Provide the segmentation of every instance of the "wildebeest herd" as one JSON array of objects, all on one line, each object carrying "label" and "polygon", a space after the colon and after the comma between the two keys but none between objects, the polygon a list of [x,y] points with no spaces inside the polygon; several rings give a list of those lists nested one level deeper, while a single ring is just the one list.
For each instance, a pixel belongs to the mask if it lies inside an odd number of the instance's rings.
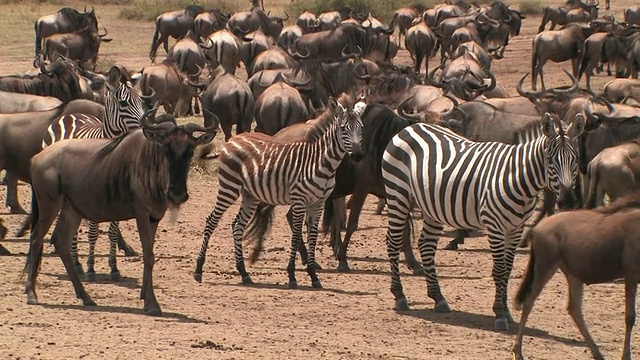
[{"label": "wildebeest herd", "polygon": [[[194,5],[158,16],[149,54],[151,64],[133,72],[117,64],[104,73],[95,71],[101,42],[112,41],[100,33],[95,10],[65,8],[35,21],[35,74],[0,77],[0,170],[6,171],[7,205],[13,213],[25,213],[17,199],[17,180],[32,184],[31,239],[25,271],[27,303],[38,304],[35,287],[46,234],[57,217],[51,240],[84,306],[96,306],[79,279],[95,280],[94,251],[99,222],[109,222],[111,278],[117,282],[116,247],[136,256],[121,235],[117,221],[135,219],[142,244],[144,268],[141,297],[148,315],[162,315],[153,290],[154,240],[159,222],[168,210],[172,216],[188,199],[187,178],[197,146],[209,144],[221,128],[225,146],[199,155],[204,162],[217,162],[219,185],[215,206],[207,219],[193,277],[202,281],[208,243],[225,211],[241,197],[241,205],[232,227],[236,268],[244,284],[254,283],[244,263],[243,239],[253,244],[251,263],[258,259],[278,205],[290,205],[287,218],[292,234],[287,270],[289,288],[296,288],[295,265],[298,251],[314,288],[322,288],[315,253],[318,232],[329,233],[339,272],[350,271],[346,253],[368,193],[380,198],[379,212],[388,207],[387,250],[391,267],[391,288],[397,310],[409,309],[400,279],[398,260],[401,247],[412,271],[426,274],[428,295],[439,313],[452,311],[438,284],[434,260],[437,242],[445,226],[458,230],[448,249],[457,249],[471,230],[486,230],[493,259],[495,329],[507,330],[514,321],[508,308],[507,289],[517,246],[530,246],[529,267],[514,302],[525,307],[513,355],[522,359],[522,334],[537,295],[559,267],[569,281],[569,311],[597,360],[603,357],[583,322],[581,306],[583,285],[625,278],[626,326],[623,359],[631,359],[630,335],[635,321],[635,296],[640,274],[638,220],[640,137],[640,6],[625,9],[623,22],[609,14],[599,17],[598,5],[569,0],[561,6],[546,6],[531,57],[531,72],[521,76],[512,97],[492,71],[492,62],[503,58],[510,39],[518,35],[526,16],[499,1],[481,7],[464,1],[442,3],[430,8],[418,5],[398,9],[388,23],[346,7],[317,15],[307,11],[295,18],[271,15],[255,0],[250,10],[230,14]],[[546,88],[543,67],[547,61],[571,61],[570,87]],[[77,257],[77,232],[82,219],[89,220],[89,252],[86,275]],[[590,78],[605,65],[617,75],[598,93],[592,90]],[[422,218],[418,245],[421,263],[412,255],[412,215]],[[408,50],[414,65],[403,67],[393,63],[400,48]],[[203,124],[177,124],[178,117],[202,112]],[[539,194],[544,204],[529,230],[524,223],[534,214]],[[235,75],[241,63],[248,75],[246,81]],[[161,62],[155,61],[160,44],[167,55]],[[8,233],[0,218],[0,241]],[[525,90],[525,79],[531,75],[531,90]],[[430,68],[429,60],[439,55],[439,62]],[[155,116],[160,105],[166,114]],[[580,231],[569,226],[581,222]],[[612,203],[605,207],[605,194]]]}]

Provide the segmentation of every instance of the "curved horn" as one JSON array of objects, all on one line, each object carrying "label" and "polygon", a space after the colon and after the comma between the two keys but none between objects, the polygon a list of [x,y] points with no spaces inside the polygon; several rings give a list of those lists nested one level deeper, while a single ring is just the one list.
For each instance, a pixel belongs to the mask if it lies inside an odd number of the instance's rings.
[{"label": "curved horn", "polygon": [[311,52],[309,48],[307,47],[305,47],[307,51],[306,55],[303,55],[299,53],[297,49],[296,49],[294,53],[290,52],[292,51],[291,47],[287,47],[287,53],[293,58],[298,60],[302,60],[306,59],[310,56]]},{"label": "curved horn", "polygon": [[196,83],[189,79],[187,79],[187,81],[189,85],[197,88],[201,90],[205,90],[208,86],[208,84],[204,83]]},{"label": "curved horn", "polygon": [[104,34],[99,34],[98,32],[97,36],[101,38],[105,37],[108,33],[107,29],[105,29],[107,28],[103,26],[104,32]]},{"label": "curved horn", "polygon": [[199,64],[195,63],[197,64],[195,64],[198,70],[194,75],[193,73],[193,77],[198,78],[201,76],[203,68],[199,66]]},{"label": "curved horn", "polygon": [[210,127],[204,127],[200,125],[192,123],[188,123],[184,125],[184,129],[191,135],[195,132],[198,131],[208,133],[215,133],[220,122],[219,118],[214,113],[207,110],[206,110],[209,114],[209,116],[213,117],[213,125]]},{"label": "curved horn", "polygon": [[490,78],[491,81],[489,86],[483,91],[487,92],[485,91],[490,91],[494,89],[496,87],[497,83],[496,79],[494,74],[490,72],[489,74]]},{"label": "curved horn", "polygon": [[578,81],[572,74],[565,69],[562,70],[570,77],[572,81],[572,85],[571,88],[564,90],[553,89],[552,92],[556,94],[567,93],[572,93],[578,90],[578,85],[579,87]]},{"label": "curved horn", "polygon": [[156,95],[156,91],[150,86],[147,87],[151,90],[151,94],[149,95],[140,95],[141,98],[146,99],[151,99]]},{"label": "curved horn", "polygon": [[[208,37],[206,42],[199,43],[199,46],[204,49],[207,50],[213,49],[214,45],[213,41],[209,38]],[[212,44],[210,46],[206,45],[208,44]]]},{"label": "curved horn", "polygon": [[429,73],[426,80],[427,80],[427,83],[433,86],[437,87],[442,88],[444,85],[442,81],[438,82],[434,79],[434,76],[438,69],[442,67],[439,65],[431,71]]},{"label": "curved horn", "polygon": [[44,60],[44,56],[41,54],[39,55],[40,71],[42,74],[49,75],[50,71],[47,67]]},{"label": "curved horn", "polygon": [[[368,74],[367,75],[366,68],[363,63],[359,63],[354,67],[353,71],[356,78],[363,80],[366,82],[370,81],[373,77],[372,75]],[[361,68],[365,69],[364,70],[364,72],[361,72],[357,70]]]},{"label": "curved horn", "polygon": [[90,13],[93,14],[95,11],[94,7],[92,4]]},{"label": "curved horn", "polygon": [[454,106],[448,111],[441,113],[441,115],[443,119],[448,118],[452,115],[455,109],[455,108],[459,106],[459,104],[458,100],[454,97],[447,93],[445,93],[444,96],[451,100]]},{"label": "curved horn", "polygon": [[155,118],[155,114],[159,108],[157,107],[156,107],[146,111],[145,112],[140,119],[140,123],[142,127],[151,128],[158,126],[148,117],[152,114]]},{"label": "curved horn", "polygon": [[286,18],[282,18],[282,21],[287,21],[289,19],[289,15],[285,10],[284,14],[285,13]]},{"label": "curved horn", "polygon": [[410,96],[401,101],[397,108],[398,115],[406,119],[413,120],[411,121],[423,122],[425,117],[421,114],[406,114],[404,111],[404,107],[407,101],[408,102],[411,98],[412,100],[414,96]]},{"label": "curved horn", "polygon": [[540,95],[545,91],[542,90],[526,92],[523,87],[523,83],[526,78],[530,73],[531,72],[527,72],[519,81],[517,84],[516,89],[519,95],[523,97],[529,98],[534,97],[534,98]]}]

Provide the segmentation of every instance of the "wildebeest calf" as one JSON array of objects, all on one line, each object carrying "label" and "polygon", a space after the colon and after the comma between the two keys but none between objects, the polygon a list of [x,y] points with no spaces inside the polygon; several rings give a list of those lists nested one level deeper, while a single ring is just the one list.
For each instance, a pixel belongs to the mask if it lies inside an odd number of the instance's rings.
[{"label": "wildebeest calf", "polygon": [[[135,218],[143,249],[144,272],[140,298],[144,300],[144,310],[151,315],[161,315],[160,307],[155,297],[152,281],[152,273],[154,261],[153,246],[158,224],[169,207],[175,209],[188,200],[187,181],[190,161],[196,146],[210,142],[215,135],[215,128],[204,128],[193,123],[177,126],[174,118],[164,114],[156,120],[166,120],[158,124],[150,124],[145,115],[141,121],[141,127],[115,139],[77,139],[55,143],[33,157],[31,167],[33,196],[32,201],[33,229],[27,265],[28,279],[25,289],[28,304],[38,304],[35,285],[42,254],[43,239],[59,212],[60,214],[52,240],[72,282],[77,296],[87,306],[97,305],[86,292],[74,269],[70,253],[71,242],[83,218],[98,222],[127,220]],[[197,137],[193,133],[204,133]]]},{"label": "wildebeest calf", "polygon": [[512,351],[515,359],[523,359],[522,350],[522,340],[526,322],[536,299],[545,285],[553,276],[558,268],[565,274],[569,287],[569,295],[568,310],[590,349],[594,359],[604,359],[588,330],[582,314],[583,284],[605,283],[620,278],[625,279],[626,325],[625,339],[622,360],[631,360],[630,342],[632,329],[635,322],[637,285],[640,278],[640,192],[636,192],[613,203],[610,207],[561,213],[545,219],[532,229],[529,235],[531,250],[528,267],[515,299],[516,308],[524,306],[521,318],[519,331]]}]

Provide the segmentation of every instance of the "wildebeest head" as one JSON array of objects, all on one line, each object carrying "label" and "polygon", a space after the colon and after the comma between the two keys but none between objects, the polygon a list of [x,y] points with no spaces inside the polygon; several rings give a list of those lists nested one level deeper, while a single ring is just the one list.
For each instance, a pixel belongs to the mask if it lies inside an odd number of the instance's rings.
[{"label": "wildebeest head", "polygon": [[585,117],[581,114],[576,115],[570,125],[565,130],[557,116],[553,116],[546,112],[541,118],[544,135],[548,138],[545,146],[546,160],[547,187],[552,190],[555,194],[561,207],[566,208],[572,208],[576,201],[572,189],[578,174],[578,161],[577,140],[584,130],[585,126]]},{"label": "wildebeest head", "polygon": [[74,64],[61,60],[57,60],[48,65],[46,65],[41,55],[40,60],[40,70],[42,74],[47,76],[52,81],[56,83],[56,85],[60,87],[62,93],[66,94],[70,100],[73,99],[77,99],[82,97],[82,93],[79,82],[79,77],[74,68]]},{"label": "wildebeest head", "polygon": [[190,163],[196,146],[207,144],[212,141],[216,134],[216,127],[212,127],[206,128],[196,124],[190,123],[183,125],[176,125],[175,119],[172,115],[166,114],[160,115],[153,124],[150,118],[158,108],[147,111],[141,120],[142,129],[143,133],[148,140],[160,144],[163,148],[165,157],[168,163],[169,177],[169,186],[167,196],[169,201],[173,206],[178,207],[188,200],[187,181]]},{"label": "wildebeest head", "polygon": [[332,97],[328,100],[328,108],[331,112],[332,116],[339,122],[340,130],[340,137],[348,154],[350,154],[352,159],[356,161],[361,160],[364,156],[363,148],[361,144],[362,140],[362,131],[363,125],[361,116],[367,106],[363,101],[353,104],[352,97],[344,95],[338,100]]}]

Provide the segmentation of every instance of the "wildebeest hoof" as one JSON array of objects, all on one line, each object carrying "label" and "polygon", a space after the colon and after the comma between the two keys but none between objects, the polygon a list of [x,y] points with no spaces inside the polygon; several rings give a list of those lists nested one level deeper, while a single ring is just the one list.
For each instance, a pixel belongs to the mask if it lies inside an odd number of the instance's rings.
[{"label": "wildebeest hoof", "polygon": [[30,305],[38,305],[39,303],[36,296],[34,295],[28,295],[27,298],[27,304]]},{"label": "wildebeest hoof", "polygon": [[322,289],[323,287],[320,281],[321,280],[317,280],[312,282],[312,287],[316,289]]},{"label": "wildebeest hoof", "polygon": [[314,266],[315,270],[323,270],[323,269],[318,263],[314,261],[312,264]]},{"label": "wildebeest hoof", "polygon": [[446,250],[458,250],[458,244],[455,240],[451,240],[444,248]]},{"label": "wildebeest hoof", "polygon": [[137,252],[127,245],[119,249],[125,253],[123,254],[127,257],[130,257],[139,256],[139,253]]},{"label": "wildebeest hoof", "polygon": [[162,316],[162,312],[158,305],[157,304],[155,305],[151,305],[145,306],[144,311],[148,314],[146,315],[155,316]]},{"label": "wildebeest hoof", "polygon": [[348,264],[346,263],[340,263],[337,269],[338,272],[347,273],[351,271],[351,270]]},{"label": "wildebeest hoof", "polygon": [[442,313],[446,313],[451,312],[451,310],[449,306],[447,301],[444,299],[435,304],[434,309],[437,312]]},{"label": "wildebeest hoof", "polygon": [[80,276],[85,275],[84,271],[81,265],[76,265],[75,264],[74,269],[76,273],[76,274]]},{"label": "wildebeest hoof", "polygon": [[416,266],[411,266],[410,269],[412,269],[414,275],[425,275],[425,273],[423,267],[419,265],[414,265]]},{"label": "wildebeest hoof", "polygon": [[96,280],[96,276],[95,272],[87,272],[85,275],[85,277],[86,281],[91,282],[97,281]]},{"label": "wildebeest hoof", "polygon": [[19,205],[10,205],[9,207],[10,209],[10,213],[13,214],[29,214]]},{"label": "wildebeest hoof", "polygon": [[394,309],[398,311],[407,311],[410,309],[406,297],[402,297],[402,298],[396,300],[395,303],[395,307]]},{"label": "wildebeest hoof", "polygon": [[193,276],[196,281],[200,283],[202,282],[202,273],[194,273]]},{"label": "wildebeest hoof", "polygon": [[497,318],[496,320],[495,318],[494,325],[495,329],[501,331],[507,331],[509,330],[509,326],[507,318]]},{"label": "wildebeest hoof", "polygon": [[120,271],[114,271],[116,272],[111,272],[110,276],[113,282],[114,281],[121,281],[121,276],[119,272]]},{"label": "wildebeest hoof", "polygon": [[242,277],[242,283],[246,285],[253,284],[254,284],[254,283],[249,275],[245,275],[247,276]]},{"label": "wildebeest hoof", "polygon": [[298,285],[296,280],[291,280],[293,281],[289,281],[288,286],[289,289],[297,289]]},{"label": "wildebeest hoof", "polygon": [[94,307],[98,305],[90,298],[88,298],[83,300],[83,305],[86,306]]}]

